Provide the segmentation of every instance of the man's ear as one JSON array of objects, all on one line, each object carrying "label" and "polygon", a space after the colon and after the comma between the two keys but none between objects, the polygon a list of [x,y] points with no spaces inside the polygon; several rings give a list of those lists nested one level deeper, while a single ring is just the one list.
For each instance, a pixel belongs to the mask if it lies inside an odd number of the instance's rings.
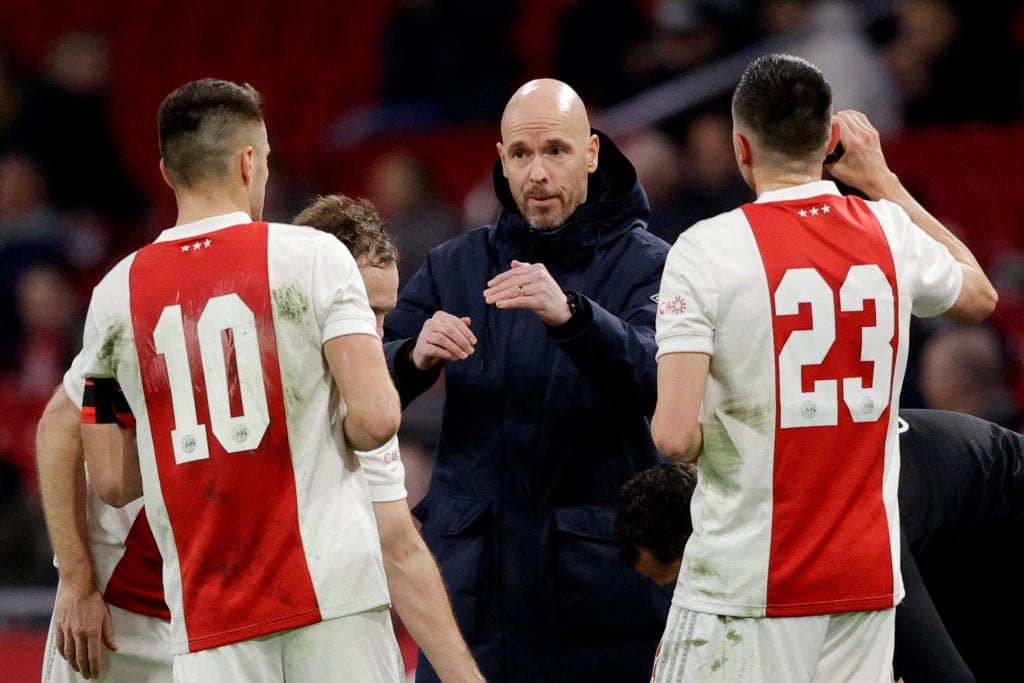
[{"label": "man's ear", "polygon": [[252,184],[254,169],[254,165],[253,160],[255,152],[253,146],[248,146],[239,153],[239,160],[241,177],[244,183],[247,187]]},{"label": "man's ear", "polygon": [[845,150],[842,144],[839,123],[833,120],[825,158],[823,163],[827,166],[835,163],[844,155]]},{"label": "man's ear", "polygon": [[175,189],[174,184],[170,176],[163,159],[161,158],[159,162],[159,167],[161,175],[165,183],[173,190]]},{"label": "man's ear", "polygon": [[743,166],[749,166],[752,161],[752,148],[749,140],[744,134],[737,132],[733,132],[733,141],[734,151],[738,165]]},{"label": "man's ear", "polygon": [[588,140],[587,151],[588,158],[587,161],[587,172],[592,173],[597,170],[599,161],[599,152],[600,142],[598,137],[596,134],[592,134]]},{"label": "man's ear", "polygon": [[841,139],[841,130],[838,121],[833,120],[831,124],[830,136],[826,152],[830,156],[835,150]]}]

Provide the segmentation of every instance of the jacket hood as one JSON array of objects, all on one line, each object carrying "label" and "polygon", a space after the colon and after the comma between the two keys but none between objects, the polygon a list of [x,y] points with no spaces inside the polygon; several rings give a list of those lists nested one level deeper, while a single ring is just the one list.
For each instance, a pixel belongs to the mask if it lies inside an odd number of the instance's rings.
[{"label": "jacket hood", "polygon": [[549,230],[536,230],[530,227],[517,208],[499,159],[493,165],[492,178],[496,195],[502,206],[498,219],[491,229],[491,239],[501,252],[516,258],[531,258],[541,244],[558,254],[561,260],[569,262],[588,257],[598,245],[617,239],[635,227],[645,227],[650,213],[649,201],[632,164],[610,139],[600,131],[592,130],[600,140],[598,169],[589,176],[587,198],[563,226]]}]

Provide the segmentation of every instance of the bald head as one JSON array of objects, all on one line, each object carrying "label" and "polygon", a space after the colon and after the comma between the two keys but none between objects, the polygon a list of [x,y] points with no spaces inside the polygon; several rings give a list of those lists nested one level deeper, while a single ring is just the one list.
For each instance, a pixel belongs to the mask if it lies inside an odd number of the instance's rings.
[{"label": "bald head", "polygon": [[584,103],[574,89],[564,82],[553,79],[545,78],[530,81],[523,85],[513,94],[505,108],[501,121],[501,132],[503,140],[507,138],[509,131],[531,120],[546,120],[564,125],[567,132],[585,137],[590,134],[590,124]]},{"label": "bald head", "polygon": [[524,84],[513,94],[506,107],[501,120],[501,141],[496,145],[504,172],[517,206],[530,225],[536,229],[549,229],[563,225],[586,199],[588,175],[597,169],[599,144],[597,136],[592,134],[586,109],[578,94],[568,84],[552,79],[537,79]]}]

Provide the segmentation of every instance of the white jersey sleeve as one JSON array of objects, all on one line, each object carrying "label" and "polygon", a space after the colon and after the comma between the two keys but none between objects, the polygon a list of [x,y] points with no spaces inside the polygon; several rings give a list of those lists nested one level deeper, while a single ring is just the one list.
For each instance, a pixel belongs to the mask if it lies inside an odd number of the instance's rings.
[{"label": "white jersey sleeve", "polygon": [[369,334],[377,337],[375,318],[368,305],[364,282],[352,256],[340,241],[325,233],[313,236],[317,241],[311,285],[311,293],[316,319],[321,322],[322,341],[349,334]]},{"label": "white jersey sleeve", "polygon": [[930,317],[943,314],[956,303],[963,285],[963,271],[944,245],[936,241],[915,224],[901,207],[886,200],[867,203],[875,212],[893,250],[894,258],[905,270],[905,280],[913,289],[908,293],[913,303],[912,314],[919,317]]},{"label": "white jersey sleeve", "polygon": [[718,314],[718,295],[717,276],[705,250],[693,237],[698,231],[691,229],[680,236],[669,252],[664,271],[659,296],[659,307],[656,325],[657,358],[669,353],[691,352],[713,354],[715,332]]},{"label": "white jersey sleeve", "polygon": [[87,312],[83,335],[83,347],[80,355],[83,386],[85,378],[104,378],[117,377],[123,388],[126,382],[124,375],[128,368],[133,368],[132,377],[137,377],[137,361],[126,351],[134,346],[134,337],[130,316],[127,312],[129,273],[137,253],[133,253],[114,266],[94,289]]},{"label": "white jersey sleeve", "polygon": [[397,435],[384,445],[372,451],[354,451],[364,470],[368,485],[372,502],[389,502],[403,499],[407,497],[407,492],[405,486],[405,470],[402,462],[399,441]]}]

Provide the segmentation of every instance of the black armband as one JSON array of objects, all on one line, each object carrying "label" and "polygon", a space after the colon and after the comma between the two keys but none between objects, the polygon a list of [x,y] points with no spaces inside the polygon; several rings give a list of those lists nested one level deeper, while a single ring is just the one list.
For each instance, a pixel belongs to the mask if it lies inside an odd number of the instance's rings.
[{"label": "black armband", "polygon": [[114,378],[86,378],[82,401],[81,422],[91,424],[118,424],[124,428],[135,428],[135,419],[119,385]]}]

